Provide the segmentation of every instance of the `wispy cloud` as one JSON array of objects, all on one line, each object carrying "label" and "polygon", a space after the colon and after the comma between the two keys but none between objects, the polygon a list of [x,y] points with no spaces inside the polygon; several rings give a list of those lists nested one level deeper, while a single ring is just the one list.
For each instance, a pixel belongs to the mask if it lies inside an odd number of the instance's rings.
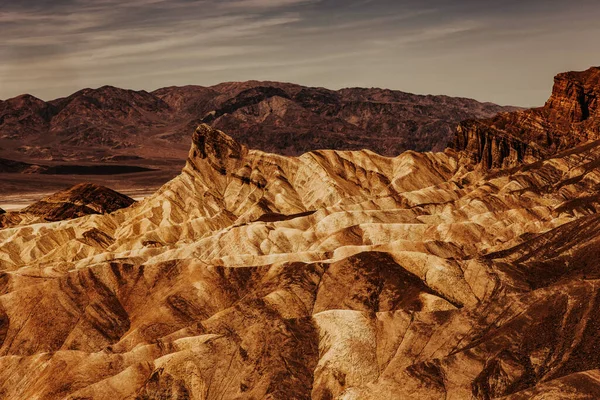
[{"label": "wispy cloud", "polygon": [[[557,0],[510,0],[501,4],[490,0],[129,0],[25,0],[3,3],[0,12],[0,99],[28,91],[44,98],[58,97],[85,86],[109,84],[126,87],[150,89],[173,84],[209,84],[225,81],[251,79],[276,79],[323,86],[383,86],[411,91],[455,94],[508,103],[534,103],[509,101],[507,82],[521,82],[521,87],[528,86],[539,96],[539,87],[546,88],[557,68],[585,68],[599,49],[595,38],[600,32],[597,22],[600,4],[591,0],[573,0],[573,4]],[[561,59],[570,61],[568,65],[546,66],[552,58],[551,46],[561,46]],[[524,81],[517,72],[517,65],[539,71]],[[510,73],[502,80],[497,71],[502,68]]]},{"label": "wispy cloud", "polygon": [[273,9],[301,5],[308,3],[315,3],[319,0],[227,0],[219,3],[219,7],[226,9]]}]

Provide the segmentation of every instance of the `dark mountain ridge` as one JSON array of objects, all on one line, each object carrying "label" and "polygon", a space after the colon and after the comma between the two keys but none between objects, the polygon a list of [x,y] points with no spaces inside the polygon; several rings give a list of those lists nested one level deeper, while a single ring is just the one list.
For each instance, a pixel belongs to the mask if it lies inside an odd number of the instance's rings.
[{"label": "dark mountain ridge", "polygon": [[365,148],[387,155],[396,155],[405,150],[427,151],[434,150],[441,151],[452,136],[456,124],[463,119],[489,117],[499,112],[514,109],[463,98],[417,95],[385,89],[349,88],[335,91],[322,88],[312,88],[288,83],[250,81],[222,83],[211,87],[191,86],[161,88],[152,92],[128,90],[105,86],[95,89],[83,89],[67,97],[46,102],[27,94],[0,102],[0,157],[22,161],[33,159],[57,160],[75,158],[99,161],[108,156],[123,154],[145,157],[158,156],[153,150],[159,145],[183,154],[189,132],[201,121],[216,128],[225,129],[237,140],[256,149],[290,155],[297,155],[307,151],[326,148],[353,150]]}]

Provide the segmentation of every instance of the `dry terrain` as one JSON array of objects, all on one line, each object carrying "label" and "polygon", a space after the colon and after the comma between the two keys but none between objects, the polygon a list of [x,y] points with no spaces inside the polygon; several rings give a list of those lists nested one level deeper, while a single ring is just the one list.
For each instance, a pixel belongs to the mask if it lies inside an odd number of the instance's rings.
[{"label": "dry terrain", "polygon": [[[492,138],[493,143],[529,142],[527,127],[510,132],[495,129],[483,136],[457,134],[454,149],[423,153],[408,151],[391,158],[369,151],[317,150],[293,157],[253,150],[212,126],[202,123],[194,132],[185,167],[179,175],[148,197],[127,207],[127,198],[91,184],[59,194],[32,208],[53,213],[35,217],[48,219],[65,206],[90,215],[55,221],[30,220],[7,213],[12,225],[0,231],[0,399],[528,399],[600,399],[600,141],[581,138],[572,144],[518,157],[520,147],[488,152],[480,137]],[[490,169],[482,154],[509,156],[510,165]],[[598,115],[597,102],[587,101],[588,120]],[[574,100],[564,95],[563,107],[571,107]]]}]

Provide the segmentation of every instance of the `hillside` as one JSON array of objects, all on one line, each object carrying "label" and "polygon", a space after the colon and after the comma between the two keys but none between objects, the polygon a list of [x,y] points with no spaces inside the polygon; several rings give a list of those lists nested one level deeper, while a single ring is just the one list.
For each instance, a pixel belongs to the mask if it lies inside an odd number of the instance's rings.
[{"label": "hillside", "polygon": [[75,185],[68,189],[44,198],[32,204],[17,212],[0,212],[0,228],[10,227],[50,221],[60,221],[93,214],[106,214],[129,206],[134,203],[133,199],[108,188],[89,183]]},{"label": "hillside", "polygon": [[599,235],[595,216],[599,206],[595,197],[600,170],[580,167],[600,157],[600,145],[593,143],[538,163],[491,174],[462,166],[459,153],[405,153],[390,159],[371,152],[319,151],[290,158],[249,149],[221,132],[203,124],[195,131],[187,163],[181,174],[146,200],[112,213],[0,230],[1,287],[0,391],[5,399],[38,398],[252,398],[377,399],[391,396],[397,398],[542,398],[543,394],[598,396],[597,314],[596,245]]}]

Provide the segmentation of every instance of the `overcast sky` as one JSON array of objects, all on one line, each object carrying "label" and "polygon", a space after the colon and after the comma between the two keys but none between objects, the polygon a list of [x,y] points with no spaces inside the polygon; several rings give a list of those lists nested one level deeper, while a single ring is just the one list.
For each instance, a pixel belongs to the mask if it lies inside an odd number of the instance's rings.
[{"label": "overcast sky", "polygon": [[499,103],[527,106],[542,105],[550,93],[553,76],[560,71],[585,69],[600,64],[600,0],[590,0],[220,0],[0,0],[0,100],[28,92],[46,100],[67,95],[82,88],[110,85],[126,88],[151,90],[170,85],[212,85],[223,81],[260,80],[286,81],[335,89],[345,87],[383,87],[417,93],[461,96]]}]

